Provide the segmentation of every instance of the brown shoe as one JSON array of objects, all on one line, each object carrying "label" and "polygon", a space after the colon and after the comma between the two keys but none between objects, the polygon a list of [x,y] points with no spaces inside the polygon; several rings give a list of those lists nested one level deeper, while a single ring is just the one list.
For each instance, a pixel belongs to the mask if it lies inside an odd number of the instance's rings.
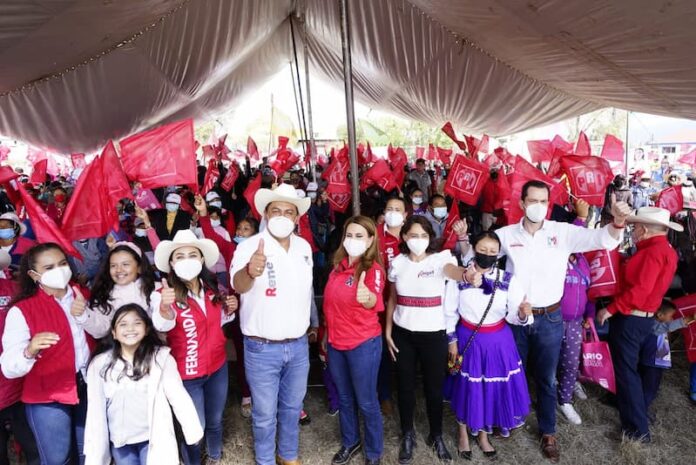
[{"label": "brown shoe", "polygon": [[390,399],[386,399],[381,402],[381,409],[382,415],[387,416],[389,416],[393,414],[393,405],[391,400]]},{"label": "brown shoe", "polygon": [[560,459],[560,452],[558,446],[557,441],[554,435],[547,434],[542,436],[541,441],[541,451],[543,456],[548,460],[556,464]]},{"label": "brown shoe", "polygon": [[279,465],[301,465],[300,461],[298,459],[292,460],[285,460],[280,457],[281,456],[276,455],[276,464]]}]

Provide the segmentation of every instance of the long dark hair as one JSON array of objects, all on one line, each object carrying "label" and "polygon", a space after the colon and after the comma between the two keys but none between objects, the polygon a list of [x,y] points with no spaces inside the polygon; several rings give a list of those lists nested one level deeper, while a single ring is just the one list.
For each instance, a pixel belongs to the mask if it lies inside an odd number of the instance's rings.
[{"label": "long dark hair", "polygon": [[[213,303],[217,304],[223,301],[223,297],[220,293],[216,275],[208,270],[204,262],[201,272],[198,277],[202,282],[204,292],[212,292],[214,295],[212,301]],[[175,291],[177,302],[186,303],[189,291],[189,289],[185,282],[178,277],[175,272],[173,266],[171,266],[169,274],[167,276],[167,280],[169,284]],[[197,249],[201,255],[204,261],[203,252],[199,249]],[[170,264],[173,255],[175,251],[173,251],[169,258]]]},{"label": "long dark hair", "polygon": [[111,294],[115,285],[110,273],[110,259],[116,253],[121,252],[125,252],[131,255],[138,265],[139,275],[142,285],[142,291],[146,298],[146,302],[150,304],[150,296],[155,288],[155,275],[145,255],[140,256],[132,249],[125,245],[118,245],[112,249],[103,261],[97,274],[91,292],[89,304],[91,308],[99,307],[100,311],[105,314],[110,314],[113,310]]},{"label": "long dark hair", "polygon": [[122,351],[120,343],[113,337],[113,333],[120,319],[126,314],[132,312],[144,321],[146,328],[145,335],[135,351],[133,359],[132,374],[128,375],[127,370],[123,370],[116,379],[119,380],[124,376],[129,376],[132,380],[137,381],[150,373],[150,369],[157,351],[164,344],[155,330],[151,319],[146,311],[139,304],[128,304],[117,309],[111,322],[112,333],[107,337],[106,345],[102,346],[96,355],[100,353],[111,352],[111,360],[104,367],[100,373],[105,381],[109,373],[114,367],[119,359],[127,366],[130,364],[122,357]]},{"label": "long dark hair", "polygon": [[412,215],[407,218],[401,229],[400,236],[399,250],[401,254],[407,255],[411,252],[404,238],[415,224],[420,225],[429,237],[429,244],[426,250],[426,254],[431,254],[438,251],[436,235],[430,222],[422,215]]},{"label": "long dark hair", "polygon": [[58,244],[51,242],[39,244],[34,246],[24,253],[21,259],[18,275],[18,291],[8,306],[8,309],[23,300],[33,297],[37,292],[39,288],[39,284],[32,279],[29,275],[29,271],[35,270],[36,263],[39,255],[50,250],[57,250],[65,256],[67,255]]}]

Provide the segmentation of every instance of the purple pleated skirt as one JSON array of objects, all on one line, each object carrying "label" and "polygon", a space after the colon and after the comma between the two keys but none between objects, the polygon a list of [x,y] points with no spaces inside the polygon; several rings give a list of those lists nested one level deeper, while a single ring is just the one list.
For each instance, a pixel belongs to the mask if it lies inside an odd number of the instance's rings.
[{"label": "purple pleated skirt", "polygon": [[[525,374],[510,327],[506,323],[500,330],[488,333],[478,332],[463,358],[459,374],[449,376],[445,384],[445,397],[451,401],[451,407],[459,423],[466,424],[474,435],[481,431],[492,433],[496,427],[501,435],[507,437],[512,429],[522,426],[529,412],[530,400]],[[458,343],[460,354],[473,331],[459,323],[457,329]]]}]

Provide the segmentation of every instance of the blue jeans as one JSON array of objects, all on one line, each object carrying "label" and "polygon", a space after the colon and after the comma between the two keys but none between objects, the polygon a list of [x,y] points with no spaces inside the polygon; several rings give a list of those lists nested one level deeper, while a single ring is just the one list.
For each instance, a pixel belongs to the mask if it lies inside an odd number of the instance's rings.
[{"label": "blue jeans", "polygon": [[84,442],[84,432],[87,404],[86,389],[78,388],[80,402],[76,405],[66,405],[55,402],[43,404],[25,404],[26,416],[31,429],[33,431],[42,465],[65,465],[78,463],[82,465],[85,459],[83,454]]},{"label": "blue jeans", "polygon": [[380,335],[364,342],[352,350],[337,350],[329,344],[328,349],[330,363],[329,368],[338,389],[339,399],[340,424],[342,439],[342,445],[348,448],[360,442],[359,420],[358,409],[363,415],[365,426],[365,457],[371,460],[378,459],[382,456],[383,448],[383,424],[377,392],[377,378],[380,365],[382,349],[382,339]]},{"label": "blue jeans", "polygon": [[538,428],[541,435],[548,434],[556,434],[556,415],[557,397],[556,376],[564,333],[564,329],[561,311],[559,309],[552,313],[535,316],[533,325],[527,326],[511,325],[518,351],[524,366],[525,372],[532,372],[536,387]]},{"label": "blue jeans", "polygon": [[610,319],[609,340],[615,374],[617,393],[617,401],[623,433],[631,439],[642,440],[649,440],[650,436],[645,394],[639,369],[640,349],[644,342],[652,333],[654,319],[617,314]]},{"label": "blue jeans", "polygon": [[283,460],[294,460],[298,458],[299,442],[299,418],[306,392],[309,367],[308,338],[304,336],[294,341],[286,343],[266,343],[244,337],[245,370],[252,397],[252,424],[255,454],[257,465],[275,465],[276,439],[276,429],[278,441],[277,453]]},{"label": "blue jeans", "polygon": [[[191,397],[195,406],[201,425],[205,432],[205,437],[208,457],[218,461],[222,456],[222,419],[228,391],[228,368],[226,362],[220,368],[209,376],[183,381],[184,387]],[[201,461],[201,444],[189,445],[182,442],[181,446],[185,465],[198,465]]]},{"label": "blue jeans", "polygon": [[147,465],[147,457],[149,446],[149,442],[147,441],[135,444],[128,444],[118,448],[111,446],[111,454],[114,461],[115,465]]},{"label": "blue jeans", "polygon": [[391,388],[391,379],[394,363],[388,350],[386,339],[382,335],[382,352],[380,365],[378,375],[378,397],[380,402],[385,401],[391,401],[392,397]]}]

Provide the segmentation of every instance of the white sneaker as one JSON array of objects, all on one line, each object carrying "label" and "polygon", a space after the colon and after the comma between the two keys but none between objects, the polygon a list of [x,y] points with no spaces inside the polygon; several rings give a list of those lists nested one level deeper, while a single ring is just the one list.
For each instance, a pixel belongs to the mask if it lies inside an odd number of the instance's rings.
[{"label": "white sneaker", "polygon": [[572,404],[568,403],[559,405],[559,409],[565,417],[569,423],[576,425],[581,425],[582,421],[579,415],[574,408]]},{"label": "white sneaker", "polygon": [[588,398],[587,394],[584,388],[580,382],[576,380],[573,390],[575,398],[581,400],[587,400]]}]

